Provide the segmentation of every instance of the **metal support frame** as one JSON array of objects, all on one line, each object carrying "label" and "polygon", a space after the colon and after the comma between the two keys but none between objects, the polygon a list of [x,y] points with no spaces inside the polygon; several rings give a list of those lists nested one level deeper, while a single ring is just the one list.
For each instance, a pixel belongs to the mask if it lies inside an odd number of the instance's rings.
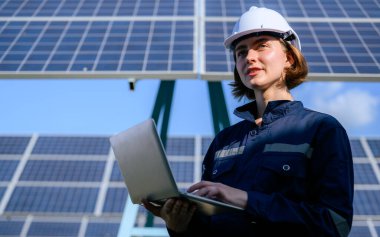
[{"label": "metal support frame", "polygon": [[[123,217],[119,228],[118,237],[128,237],[137,235],[152,236],[168,236],[167,230],[164,228],[154,228],[154,216],[148,212],[145,227],[136,227],[134,226],[138,211],[138,206],[132,203],[128,196],[126,205],[124,209]],[[167,138],[167,133],[173,96],[174,93],[175,81],[161,81],[160,85],[151,117],[155,120],[163,145],[166,146]],[[216,134],[226,127],[230,125],[223,89],[220,81],[214,82],[208,81],[208,88],[213,120],[214,133]]]},{"label": "metal support frame", "polygon": [[208,84],[209,97],[211,105],[212,115],[213,120],[214,132],[215,134],[219,133],[222,129],[227,127],[230,126],[230,122],[228,114],[224,95],[222,85],[220,81],[213,82],[209,81]]}]

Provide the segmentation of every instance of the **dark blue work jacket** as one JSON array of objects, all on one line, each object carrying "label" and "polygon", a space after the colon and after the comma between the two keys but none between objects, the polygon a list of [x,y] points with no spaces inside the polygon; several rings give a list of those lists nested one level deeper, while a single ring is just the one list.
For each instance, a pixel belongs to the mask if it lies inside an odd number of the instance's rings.
[{"label": "dark blue work jacket", "polygon": [[188,232],[183,236],[303,236],[347,236],[352,224],[353,208],[353,165],[350,144],[345,130],[337,120],[331,116],[304,108],[302,103],[298,101],[273,101],[268,104],[262,118],[262,123],[260,127],[256,125],[254,116],[256,107],[254,102],[235,109],[235,114],[245,120],[223,130],[215,137],[204,159],[202,179],[225,184],[248,192],[248,200],[246,210],[239,213],[218,215],[207,217],[196,214],[192,220]]}]

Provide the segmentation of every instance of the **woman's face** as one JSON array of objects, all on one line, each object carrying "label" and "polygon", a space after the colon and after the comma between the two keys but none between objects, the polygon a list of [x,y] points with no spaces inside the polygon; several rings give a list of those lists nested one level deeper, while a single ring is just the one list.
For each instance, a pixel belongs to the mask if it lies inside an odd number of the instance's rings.
[{"label": "woman's face", "polygon": [[282,44],[279,39],[271,36],[261,35],[263,36],[252,37],[242,40],[237,44],[234,52],[236,59],[236,67],[243,84],[248,88],[257,91],[263,91],[272,88],[280,88],[286,85],[283,79],[285,75],[284,69],[291,66],[283,45]]}]

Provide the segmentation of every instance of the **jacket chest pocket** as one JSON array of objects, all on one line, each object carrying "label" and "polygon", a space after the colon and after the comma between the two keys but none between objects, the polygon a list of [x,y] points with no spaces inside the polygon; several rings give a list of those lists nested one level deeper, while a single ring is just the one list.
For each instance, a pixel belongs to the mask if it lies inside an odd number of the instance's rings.
[{"label": "jacket chest pocket", "polygon": [[282,153],[268,153],[264,155],[264,156],[255,179],[255,186],[261,191],[267,193],[279,192],[289,197],[297,198],[297,197],[305,195],[307,170],[308,160],[304,155],[295,153],[286,154]]},{"label": "jacket chest pocket", "polygon": [[234,174],[233,169],[239,158],[240,157],[234,156],[230,156],[232,157],[219,158],[215,158],[212,173],[212,181],[217,182],[222,182],[223,180],[223,183],[228,184],[230,180],[231,181],[232,181],[232,177]]}]

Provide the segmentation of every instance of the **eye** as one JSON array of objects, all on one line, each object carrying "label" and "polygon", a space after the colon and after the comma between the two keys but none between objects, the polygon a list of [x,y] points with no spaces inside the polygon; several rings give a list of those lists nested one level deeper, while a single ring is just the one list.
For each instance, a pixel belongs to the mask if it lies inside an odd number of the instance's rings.
[{"label": "eye", "polygon": [[243,49],[239,50],[236,52],[236,57],[243,57],[247,55],[247,50]]},{"label": "eye", "polygon": [[259,44],[258,44],[257,48],[262,49],[263,48],[267,48],[268,46],[268,44],[266,43],[261,43]]}]

